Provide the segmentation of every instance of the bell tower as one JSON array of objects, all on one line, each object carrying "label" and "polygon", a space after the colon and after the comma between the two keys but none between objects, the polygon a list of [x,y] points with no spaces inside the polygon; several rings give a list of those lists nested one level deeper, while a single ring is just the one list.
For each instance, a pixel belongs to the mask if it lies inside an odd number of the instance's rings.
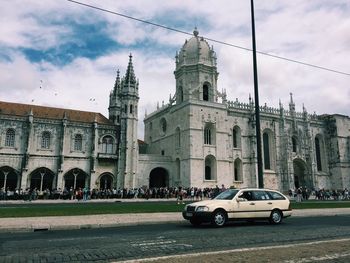
[{"label": "bell tower", "polygon": [[132,61],[132,56],[130,53],[129,61],[126,73],[120,83],[120,89],[118,96],[120,104],[120,144],[118,168],[118,179],[117,181],[118,187],[131,188],[135,187],[136,183],[135,180],[136,180],[138,156],[137,123],[138,125],[138,106],[139,96],[138,91],[139,83],[135,76]]},{"label": "bell tower", "polygon": [[193,100],[197,100],[215,102],[217,101],[218,94],[217,89],[217,84],[218,74],[216,65],[216,54],[203,37],[200,37],[197,28],[193,31],[194,36],[185,42],[179,53],[176,54],[176,68],[174,72],[176,81],[176,103],[179,104],[184,101]]},{"label": "bell tower", "polygon": [[110,94],[109,105],[109,109],[108,107],[109,113],[109,119],[115,124],[119,125],[120,123],[121,105],[119,97],[120,97],[121,86],[120,85],[120,73],[118,69],[117,71],[117,75],[114,87]]}]

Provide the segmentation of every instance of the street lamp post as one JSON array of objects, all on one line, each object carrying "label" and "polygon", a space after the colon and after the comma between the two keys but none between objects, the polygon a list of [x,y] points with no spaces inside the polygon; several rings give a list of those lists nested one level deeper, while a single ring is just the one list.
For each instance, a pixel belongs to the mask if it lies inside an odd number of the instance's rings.
[{"label": "street lamp post", "polygon": [[264,187],[263,176],[262,157],[261,146],[261,140],[260,119],[260,112],[259,101],[258,84],[257,65],[256,50],[255,29],[254,8],[254,4],[253,0],[251,0],[251,5],[252,35],[253,57],[254,82],[254,88],[255,108],[256,130],[257,155],[258,175],[258,185],[259,189]]}]

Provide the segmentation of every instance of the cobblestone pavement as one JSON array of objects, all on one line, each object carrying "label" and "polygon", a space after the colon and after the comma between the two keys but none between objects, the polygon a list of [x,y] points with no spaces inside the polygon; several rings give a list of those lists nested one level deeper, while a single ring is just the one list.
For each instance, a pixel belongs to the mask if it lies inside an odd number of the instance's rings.
[{"label": "cobblestone pavement", "polygon": [[350,239],[340,239],[338,240],[331,240],[315,242],[305,242],[297,244],[267,247],[262,247],[221,251],[209,253],[203,253],[180,255],[162,257],[128,261],[124,261],[124,263],[143,263],[147,262],[158,263],[192,263],[197,262],[206,263],[229,262],[237,262],[246,263],[257,262],[262,263],[267,262],[290,263],[324,262],[327,263],[350,263]]}]

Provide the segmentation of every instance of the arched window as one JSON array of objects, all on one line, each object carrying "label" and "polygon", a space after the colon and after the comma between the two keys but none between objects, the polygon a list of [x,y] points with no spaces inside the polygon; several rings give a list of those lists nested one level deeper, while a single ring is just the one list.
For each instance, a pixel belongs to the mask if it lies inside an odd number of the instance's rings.
[{"label": "arched window", "polygon": [[203,100],[205,101],[209,101],[209,88],[207,84],[204,84],[203,87]]},{"label": "arched window", "polygon": [[113,148],[114,141],[112,137],[108,135],[106,136],[104,136],[102,140],[102,152],[104,153],[113,154],[113,150],[114,146]]},{"label": "arched window", "polygon": [[269,134],[265,132],[263,134],[263,144],[264,162],[264,169],[268,170],[271,169],[270,151],[269,136]]},{"label": "arched window", "polygon": [[241,131],[239,127],[237,126],[236,125],[233,129],[232,133],[233,147],[234,148],[241,148]]},{"label": "arched window", "polygon": [[205,158],[205,168],[204,166],[205,178],[203,179],[208,180],[215,180],[216,178],[216,161],[214,156],[210,155]]},{"label": "arched window", "polygon": [[80,134],[76,134],[74,138],[74,150],[77,151],[82,151],[82,135]]},{"label": "arched window", "polygon": [[161,119],[159,125],[160,123],[160,133],[161,135],[165,135],[167,130],[167,122],[165,118],[163,118]]},{"label": "arched window", "polygon": [[242,170],[242,164],[241,160],[237,158],[234,162],[234,181],[243,181]]},{"label": "arched window", "polygon": [[131,115],[133,112],[133,105],[130,105],[130,111],[129,111]]},{"label": "arched window", "polygon": [[292,137],[292,150],[295,154],[297,151],[297,141],[295,137]]},{"label": "arched window", "polygon": [[177,97],[178,103],[184,102],[183,101],[183,90],[182,86],[179,86],[178,91]]},{"label": "arched window", "polygon": [[322,171],[322,160],[321,153],[322,155],[321,150],[321,141],[319,137],[316,137],[315,140],[316,159],[317,171]]},{"label": "arched window", "polygon": [[177,148],[181,147],[181,140],[180,133],[180,129],[178,126],[175,131],[175,147]]},{"label": "arched window", "polygon": [[180,160],[181,159],[177,158],[175,164],[176,162],[176,171],[174,180],[175,185],[180,185],[181,179],[181,167]]},{"label": "arched window", "polygon": [[211,172],[211,167],[208,165],[206,165],[205,168],[205,180],[211,180],[211,175],[212,177]]},{"label": "arched window", "polygon": [[295,154],[297,151],[297,139],[294,135],[292,138],[292,150]]},{"label": "arched window", "polygon": [[44,149],[49,149],[50,147],[50,139],[51,135],[50,132],[46,131],[45,130],[42,134],[41,143],[41,148]]},{"label": "arched window", "polygon": [[211,135],[211,131],[210,127],[206,127],[204,130],[204,144],[210,145],[212,144]]},{"label": "arched window", "polygon": [[13,129],[8,129],[6,132],[5,142],[5,146],[10,147],[14,147],[15,145],[15,130]]},{"label": "arched window", "polygon": [[234,128],[233,130],[233,135],[232,133],[233,139],[233,148],[237,148],[238,143],[237,142],[237,132]]},{"label": "arched window", "polygon": [[214,125],[211,123],[206,123],[204,129],[204,144],[207,145],[215,145],[215,132]]}]

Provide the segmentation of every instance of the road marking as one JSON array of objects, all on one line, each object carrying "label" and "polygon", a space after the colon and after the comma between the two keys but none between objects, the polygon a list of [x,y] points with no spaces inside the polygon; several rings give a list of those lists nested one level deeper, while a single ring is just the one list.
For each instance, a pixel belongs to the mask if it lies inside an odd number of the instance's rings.
[{"label": "road marking", "polygon": [[[128,263],[132,263],[145,262],[157,260],[162,260],[178,258],[185,258],[195,256],[203,256],[208,255],[225,254],[239,252],[244,252],[264,250],[279,248],[289,248],[308,245],[314,245],[326,243],[331,242],[349,242],[350,238],[346,238],[344,239],[328,240],[308,242],[293,244],[284,245],[270,246],[261,247],[245,248],[236,249],[219,251],[207,252],[191,253],[178,255],[157,257],[141,259],[137,259],[122,261],[117,261],[119,262]],[[350,253],[345,253],[343,254],[337,254],[329,255],[317,258],[317,256],[315,261],[327,260],[326,256],[337,258],[336,256],[341,257],[347,257]],[[285,261],[285,263],[296,263],[313,262],[311,261],[303,261]]]},{"label": "road marking", "polygon": [[106,239],[106,237],[102,236],[98,237],[98,236],[95,237],[78,237],[64,238],[50,239],[46,242],[54,242],[71,241],[81,240],[83,239],[84,241],[87,240]]},{"label": "road marking", "polygon": [[177,242],[174,240],[170,240],[168,241],[145,241],[140,243],[132,244],[132,246],[150,246],[159,245],[172,244]]}]

